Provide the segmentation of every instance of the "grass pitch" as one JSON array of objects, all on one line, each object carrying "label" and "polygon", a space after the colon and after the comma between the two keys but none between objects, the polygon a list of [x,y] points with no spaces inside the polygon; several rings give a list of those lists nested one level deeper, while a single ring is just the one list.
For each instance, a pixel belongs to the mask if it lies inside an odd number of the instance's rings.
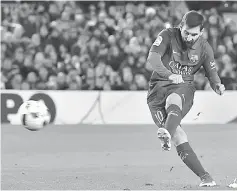
[{"label": "grass pitch", "polygon": [[[161,151],[159,140],[156,137],[156,127],[151,125],[77,125],[49,126],[42,130],[37,132],[32,132],[20,126],[2,125],[1,129],[2,135],[1,144],[2,142],[2,180],[1,184],[3,190],[24,190],[28,189],[33,190],[81,190],[85,189],[96,190],[102,189],[109,190],[175,190],[193,190],[204,189],[198,187],[200,180],[185,166],[177,155],[174,146],[170,152],[165,152]],[[205,168],[210,172],[217,182],[218,186],[210,189],[224,190],[229,189],[227,186],[237,177],[237,124],[227,124],[225,125],[193,125],[183,126],[188,135],[190,142]]]}]

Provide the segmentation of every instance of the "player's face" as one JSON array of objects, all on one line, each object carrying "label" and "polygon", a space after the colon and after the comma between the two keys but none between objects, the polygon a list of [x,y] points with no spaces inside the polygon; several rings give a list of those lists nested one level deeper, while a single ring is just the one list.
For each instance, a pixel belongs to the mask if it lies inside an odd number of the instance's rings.
[{"label": "player's face", "polygon": [[203,32],[203,30],[200,30],[200,26],[199,26],[192,28],[188,28],[188,26],[187,25],[183,25],[181,28],[181,35],[183,40],[187,45],[189,47],[193,45],[198,39],[202,34]]}]

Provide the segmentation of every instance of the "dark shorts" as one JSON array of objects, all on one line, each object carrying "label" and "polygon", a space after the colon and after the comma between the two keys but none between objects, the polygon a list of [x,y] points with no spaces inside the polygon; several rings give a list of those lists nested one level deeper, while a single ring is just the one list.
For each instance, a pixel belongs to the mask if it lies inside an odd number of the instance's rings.
[{"label": "dark shorts", "polygon": [[153,86],[149,87],[147,101],[152,117],[155,123],[158,127],[162,127],[164,124],[167,117],[167,114],[165,109],[166,101],[167,98],[170,94],[175,93],[179,95],[182,99],[182,119],[189,112],[193,104],[195,89],[195,88],[193,84],[173,84],[166,86],[163,87],[156,83]]}]

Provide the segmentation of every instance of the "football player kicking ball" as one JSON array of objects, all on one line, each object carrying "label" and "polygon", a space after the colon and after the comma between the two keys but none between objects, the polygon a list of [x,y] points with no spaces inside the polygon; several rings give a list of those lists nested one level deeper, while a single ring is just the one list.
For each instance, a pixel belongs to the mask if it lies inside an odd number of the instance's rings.
[{"label": "football player kicking ball", "polygon": [[206,75],[210,82],[211,87],[217,94],[222,95],[225,89],[218,76],[212,48],[206,40],[202,36],[204,28],[204,19],[202,15],[195,11],[190,11],[184,15],[178,28],[173,28],[165,29],[158,34],[157,38],[153,44],[148,55],[147,64],[152,68],[153,72],[149,82],[149,87],[147,101],[153,119],[158,128],[157,135],[161,142],[162,149],[169,151],[171,148],[171,140],[175,146],[178,153],[182,160],[201,180],[200,186],[215,186],[216,184],[210,174],[204,169],[188,141],[186,134],[180,125],[182,118],[188,113],[192,106],[195,92],[195,87],[193,82],[195,73],[202,67],[204,68]]}]

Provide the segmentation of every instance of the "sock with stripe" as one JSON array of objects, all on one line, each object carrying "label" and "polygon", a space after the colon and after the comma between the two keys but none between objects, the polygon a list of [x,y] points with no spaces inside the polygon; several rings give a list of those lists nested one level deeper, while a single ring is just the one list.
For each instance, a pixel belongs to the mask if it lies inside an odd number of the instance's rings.
[{"label": "sock with stripe", "polygon": [[165,128],[167,129],[171,136],[171,138],[174,134],[178,125],[181,123],[182,117],[182,112],[180,108],[178,108],[180,107],[174,104],[171,104],[166,110],[167,114],[167,118],[165,124]]},{"label": "sock with stripe", "polygon": [[204,169],[202,165],[197,157],[197,156],[193,150],[188,142],[185,142],[185,143],[178,145],[176,148],[178,154],[182,160],[186,165],[186,166],[194,172],[197,176],[201,178],[204,175],[208,173],[204,170]]}]

